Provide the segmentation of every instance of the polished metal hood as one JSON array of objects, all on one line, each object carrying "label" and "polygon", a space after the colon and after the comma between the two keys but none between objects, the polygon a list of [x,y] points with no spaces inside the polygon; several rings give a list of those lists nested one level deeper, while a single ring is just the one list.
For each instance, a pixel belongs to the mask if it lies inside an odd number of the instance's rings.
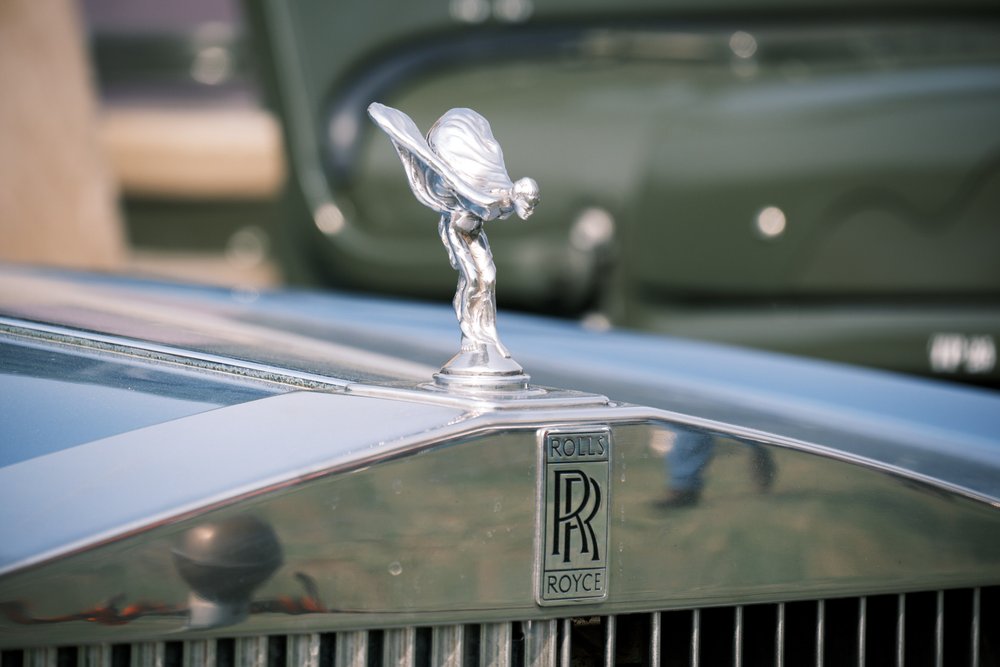
[{"label": "polished metal hood", "polygon": [[[511,327],[510,343],[538,378],[566,378],[569,388],[491,395],[444,391],[420,375],[421,339],[409,347],[398,339],[417,330],[433,331],[438,310],[364,302],[311,295],[260,298],[253,306],[231,303],[232,294],[101,280],[70,293],[83,306],[66,310],[59,277],[18,274],[38,298],[2,297],[4,342],[90,356],[109,368],[138,364],[153,374],[172,372],[192,386],[241,385],[247,393],[212,408],[196,409],[14,462],[0,470],[0,647],[215,636],[524,621],[713,606],[1000,584],[1000,531],[995,396],[813,363],[623,334],[591,334],[563,325],[523,319]],[[292,334],[336,355],[309,362],[303,348],[268,347],[269,320],[291,323]],[[392,317],[411,321],[409,331],[383,328],[367,345],[338,340]],[[771,394],[738,394],[766,371],[777,374]],[[394,376],[361,368],[373,360],[389,369],[395,358],[414,365]],[[576,552],[568,561],[548,559],[556,545]],[[209,328],[197,312],[222,312]],[[703,365],[700,379],[683,380],[696,362]],[[810,382],[825,383],[808,394],[802,389]],[[374,356],[352,357],[354,346]]]},{"label": "polished metal hood", "polygon": [[[805,443],[580,394],[555,393],[536,405],[466,401],[426,390],[353,385],[340,392],[294,391],[168,422],[8,467],[3,474],[0,526],[17,550],[6,555],[6,572],[0,579],[0,645],[21,646],[52,642],[134,641],[155,638],[412,626],[636,612],[721,604],[734,600],[762,602],[979,585],[1000,579],[1000,518],[994,505],[911,476]],[[554,523],[578,520],[581,531],[600,525],[585,500],[560,514],[544,479],[553,479],[545,454],[559,435],[586,443],[591,468],[575,467],[599,482],[607,528],[597,528],[603,579],[599,596],[573,595],[572,585],[591,586],[595,579],[567,578],[541,561]],[[594,572],[589,563],[576,563],[577,572]]]}]

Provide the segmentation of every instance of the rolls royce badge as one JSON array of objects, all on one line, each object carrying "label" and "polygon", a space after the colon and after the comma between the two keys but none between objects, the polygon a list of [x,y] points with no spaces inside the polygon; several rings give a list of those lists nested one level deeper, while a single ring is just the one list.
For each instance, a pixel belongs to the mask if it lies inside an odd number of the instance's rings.
[{"label": "rolls royce badge", "polygon": [[458,271],[458,285],[453,302],[461,332],[461,350],[434,375],[440,385],[490,389],[527,388],[528,377],[500,341],[496,328],[495,266],[484,228],[485,222],[509,217],[513,213],[526,220],[532,213],[539,200],[538,184],[530,177],[511,182],[505,166],[502,152],[486,119],[471,109],[461,108],[449,110],[432,125],[425,139],[411,118],[399,110],[375,102],[368,107],[369,115],[380,128],[387,133],[402,162],[416,200],[440,214],[438,230],[452,267]]},{"label": "rolls royce badge", "polygon": [[609,500],[612,441],[611,430],[606,426],[578,429],[549,429],[540,434],[541,441],[539,467],[536,570],[536,600],[541,606],[603,601],[608,596]]}]

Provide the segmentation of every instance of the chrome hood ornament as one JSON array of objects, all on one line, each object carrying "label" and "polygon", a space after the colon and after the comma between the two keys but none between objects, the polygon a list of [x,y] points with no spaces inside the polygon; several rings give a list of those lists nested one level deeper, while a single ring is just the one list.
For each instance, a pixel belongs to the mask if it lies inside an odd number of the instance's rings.
[{"label": "chrome hood ornament", "polygon": [[425,139],[411,118],[399,110],[374,102],[367,110],[377,125],[387,133],[402,162],[412,190],[418,201],[440,214],[438,230],[452,266],[460,273],[453,303],[461,331],[461,350],[434,375],[437,384],[475,389],[525,389],[529,378],[500,341],[496,328],[495,266],[484,228],[485,222],[509,217],[513,213],[526,220],[533,212],[539,198],[537,182],[530,178],[522,178],[513,183],[508,175],[501,150],[486,119],[469,108],[450,109],[430,128]]}]

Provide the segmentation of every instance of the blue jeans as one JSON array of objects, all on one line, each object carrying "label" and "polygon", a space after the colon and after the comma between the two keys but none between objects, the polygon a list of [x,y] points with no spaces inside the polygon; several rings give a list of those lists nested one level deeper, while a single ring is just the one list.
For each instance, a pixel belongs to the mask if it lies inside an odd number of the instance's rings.
[{"label": "blue jeans", "polygon": [[672,447],[665,457],[668,488],[672,491],[701,491],[703,484],[703,473],[712,457],[714,449],[713,436],[686,431],[679,431]]}]

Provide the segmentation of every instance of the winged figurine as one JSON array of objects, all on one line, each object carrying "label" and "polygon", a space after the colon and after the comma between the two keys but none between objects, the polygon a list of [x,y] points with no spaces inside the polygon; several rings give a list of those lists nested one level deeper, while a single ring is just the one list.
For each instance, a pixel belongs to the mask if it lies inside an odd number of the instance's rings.
[{"label": "winged figurine", "polygon": [[425,139],[411,118],[399,110],[374,102],[368,108],[369,115],[380,128],[387,133],[401,160],[415,198],[440,215],[438,230],[452,266],[460,273],[454,303],[462,335],[461,351],[443,367],[437,377],[445,381],[475,378],[526,377],[500,341],[496,329],[495,266],[484,228],[484,222],[506,218],[515,213],[525,221],[532,214],[539,200],[538,184],[531,178],[522,178],[513,183],[508,175],[501,150],[486,119],[475,111],[465,108],[450,109],[432,125]]}]

